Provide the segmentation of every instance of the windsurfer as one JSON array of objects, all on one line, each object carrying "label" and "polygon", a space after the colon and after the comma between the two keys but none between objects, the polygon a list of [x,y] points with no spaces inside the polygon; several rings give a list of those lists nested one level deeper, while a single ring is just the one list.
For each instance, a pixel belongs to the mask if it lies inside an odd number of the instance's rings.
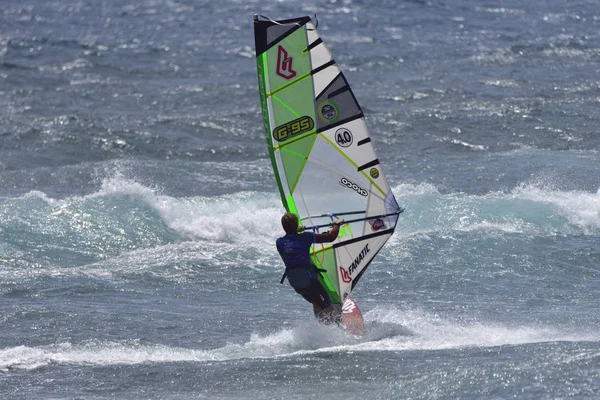
[{"label": "windsurfer", "polygon": [[310,248],[313,243],[323,243],[335,241],[339,233],[339,227],[345,220],[339,219],[333,222],[332,229],[325,233],[317,234],[310,232],[306,232],[304,227],[300,226],[297,215],[287,211],[282,217],[281,222],[286,235],[277,239],[276,244],[279,253],[286,267],[285,276],[296,292],[313,305],[313,310],[316,317],[321,323],[330,324],[339,321],[341,309],[333,305],[326,289],[318,279],[320,271],[310,260]]}]

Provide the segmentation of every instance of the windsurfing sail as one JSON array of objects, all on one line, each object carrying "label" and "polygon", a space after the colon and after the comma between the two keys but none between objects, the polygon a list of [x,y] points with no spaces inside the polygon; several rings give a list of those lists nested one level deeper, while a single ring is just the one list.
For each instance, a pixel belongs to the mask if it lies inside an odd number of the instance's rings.
[{"label": "windsurfing sail", "polygon": [[314,244],[311,250],[313,263],[326,271],[321,277],[334,303],[341,304],[348,296],[373,259],[393,233],[400,213],[405,209],[399,206],[384,176],[380,161],[375,154],[367,129],[363,113],[346,79],[319,35],[310,17],[275,21],[255,14],[254,25],[259,90],[265,133],[272,165],[284,207],[299,216],[301,223],[317,232],[330,226],[334,218],[344,218],[345,222],[336,241],[329,244]]}]

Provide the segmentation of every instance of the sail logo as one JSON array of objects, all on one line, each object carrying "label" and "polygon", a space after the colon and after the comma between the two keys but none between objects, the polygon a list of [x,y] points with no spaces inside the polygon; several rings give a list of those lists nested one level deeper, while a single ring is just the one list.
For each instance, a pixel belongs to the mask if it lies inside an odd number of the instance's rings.
[{"label": "sail logo", "polygon": [[377,231],[385,228],[386,227],[384,222],[382,219],[378,218],[374,220],[369,222],[373,231]]},{"label": "sail logo", "polygon": [[347,270],[340,266],[339,268],[342,280],[345,283],[349,283],[353,280],[352,279],[350,276],[350,275]]},{"label": "sail logo", "polygon": [[355,191],[362,196],[367,197],[368,195],[368,191],[360,187],[356,184],[352,182],[345,178],[341,178],[340,182],[342,185],[347,187]]},{"label": "sail logo", "polygon": [[336,105],[330,100],[327,100],[319,104],[318,108],[320,117],[322,121],[328,124],[337,121],[339,116],[339,112]]},{"label": "sail logo", "polygon": [[277,59],[277,63],[276,74],[283,78],[287,80],[294,78],[297,74],[293,67],[293,57],[289,56],[288,53],[283,46],[279,45],[278,48]]},{"label": "sail logo", "polygon": [[335,135],[336,143],[340,146],[345,148],[350,146],[351,145],[353,141],[353,137],[352,132],[345,128],[341,128],[336,131]]},{"label": "sail logo", "polygon": [[356,303],[350,300],[346,301],[345,301],[342,307],[342,313],[349,314],[350,314],[357,308]]},{"label": "sail logo", "polygon": [[314,122],[312,118],[308,116],[302,116],[302,117],[281,125],[277,127],[273,130],[273,138],[280,142],[287,140],[294,136],[310,131],[314,128]]},{"label": "sail logo", "polygon": [[351,276],[355,270],[360,266],[362,262],[366,257],[366,255],[370,252],[369,243],[367,243],[360,253],[355,259],[349,267],[348,272]]}]

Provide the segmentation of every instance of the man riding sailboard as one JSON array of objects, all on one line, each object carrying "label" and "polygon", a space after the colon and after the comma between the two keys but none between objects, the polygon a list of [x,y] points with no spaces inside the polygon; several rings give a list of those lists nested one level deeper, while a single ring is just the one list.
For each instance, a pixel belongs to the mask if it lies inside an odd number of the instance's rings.
[{"label": "man riding sailboard", "polygon": [[363,112],[346,79],[319,35],[310,16],[276,21],[255,14],[254,21],[258,82],[265,136],[273,170],[283,205],[287,212],[281,220],[287,235],[277,240],[277,247],[285,264],[288,280],[298,293],[313,304],[315,315],[325,323],[344,321],[345,315],[358,312],[356,305],[350,298],[350,294],[374,258],[394,232],[399,214],[405,209],[399,206],[384,175],[382,165],[376,155],[367,129]]},{"label": "man riding sailboard", "polygon": [[310,260],[310,250],[313,244],[332,242],[337,238],[343,219],[339,219],[333,222],[331,230],[325,233],[317,234],[306,232],[304,226],[299,226],[298,217],[290,212],[286,212],[281,219],[282,226],[285,231],[286,235],[277,239],[276,243],[277,249],[286,267],[282,282],[287,277],[289,283],[303,298],[313,305],[313,310],[316,318],[322,323],[329,324],[341,321],[341,306],[334,307],[327,291],[319,277],[320,273],[326,271],[316,267]]}]

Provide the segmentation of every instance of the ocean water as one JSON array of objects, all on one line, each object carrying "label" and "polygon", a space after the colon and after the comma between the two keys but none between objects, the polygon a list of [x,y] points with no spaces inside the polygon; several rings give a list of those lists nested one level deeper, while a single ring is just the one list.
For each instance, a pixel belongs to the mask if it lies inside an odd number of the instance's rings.
[{"label": "ocean water", "polygon": [[[1,399],[413,399],[600,398],[600,11],[595,0],[492,1],[488,0],[350,0],[296,1],[88,0],[70,1],[2,0],[0,11],[0,393]],[[273,242],[280,234],[281,206],[263,135],[254,58],[253,13],[280,19],[316,13],[321,34],[346,75],[366,115],[375,148],[398,201],[406,207],[395,233],[352,292],[368,323],[365,336],[357,338],[316,322],[309,306],[287,285],[279,285],[282,267]]]}]

